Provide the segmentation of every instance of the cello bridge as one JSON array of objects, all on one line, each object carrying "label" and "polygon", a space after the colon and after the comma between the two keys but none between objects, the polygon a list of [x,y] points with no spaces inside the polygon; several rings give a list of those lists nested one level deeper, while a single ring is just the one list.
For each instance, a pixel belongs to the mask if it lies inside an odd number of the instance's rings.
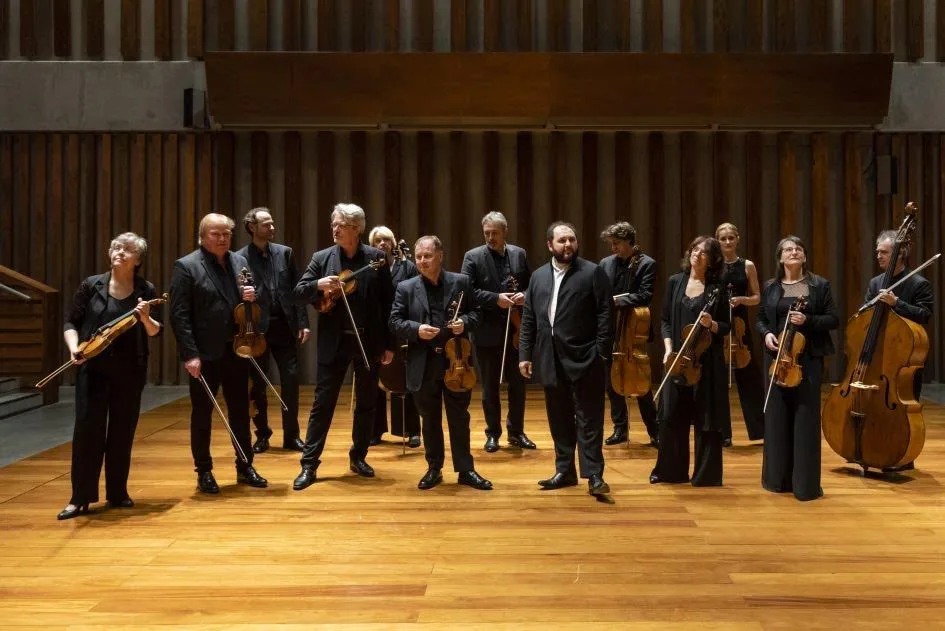
[{"label": "cello bridge", "polygon": [[860,390],[878,390],[880,386],[873,384],[866,384],[859,381],[850,383],[850,387]]}]

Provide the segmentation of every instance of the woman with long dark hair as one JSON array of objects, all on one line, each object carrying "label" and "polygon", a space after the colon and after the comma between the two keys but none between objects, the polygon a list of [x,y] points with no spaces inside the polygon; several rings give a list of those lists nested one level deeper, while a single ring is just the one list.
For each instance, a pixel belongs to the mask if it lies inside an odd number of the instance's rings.
[{"label": "woman with long dark hair", "polygon": [[[660,402],[662,413],[659,429],[659,451],[656,464],[650,476],[650,483],[682,483],[691,481],[693,486],[721,486],[723,470],[722,445],[722,429],[730,423],[722,339],[729,332],[728,307],[722,294],[721,281],[723,257],[719,242],[711,236],[699,236],[691,242],[680,272],[671,277],[666,290],[662,312],[662,335],[665,349],[664,364],[668,370],[670,353],[679,351],[684,343],[683,328],[691,323],[709,330],[712,342],[699,359],[702,365],[701,378],[695,384],[681,385],[670,379],[664,384]],[[695,461],[691,479],[689,473],[689,426],[695,429]],[[719,291],[718,298],[712,308],[702,313],[713,291]]]},{"label": "woman with long dark hair", "polygon": [[[798,360],[804,374],[798,386],[791,388],[772,385],[765,415],[765,438],[762,477],[762,487],[773,492],[792,492],[798,500],[812,500],[822,496],[821,480],[821,388],[824,356],[834,353],[834,346],[829,332],[839,326],[829,281],[808,271],[805,245],[797,236],[787,236],[778,243],[776,251],[777,275],[765,283],[756,327],[764,340],[766,351],[766,370],[777,354],[780,334],[789,320],[806,339],[806,345]],[[799,312],[790,309],[799,298],[806,299],[806,308]]]}]

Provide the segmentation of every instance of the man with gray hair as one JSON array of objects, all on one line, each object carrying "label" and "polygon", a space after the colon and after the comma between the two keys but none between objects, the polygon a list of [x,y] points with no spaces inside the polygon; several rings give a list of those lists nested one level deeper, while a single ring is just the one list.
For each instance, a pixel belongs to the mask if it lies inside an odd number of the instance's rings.
[{"label": "man with gray hair", "polygon": [[484,447],[487,452],[496,452],[499,448],[498,440],[502,434],[500,388],[503,354],[505,359],[504,372],[508,385],[508,414],[506,420],[509,445],[523,449],[535,449],[536,445],[524,433],[525,382],[517,367],[517,348],[513,347],[514,331],[509,322],[510,310],[516,310],[520,316],[531,274],[525,250],[506,241],[508,229],[506,219],[502,213],[493,211],[485,215],[481,221],[485,244],[465,252],[461,272],[469,277],[482,313],[481,322],[472,335],[483,388],[482,405],[486,423],[486,441]]},{"label": "man with gray hair", "polygon": [[[295,490],[302,490],[314,483],[341,388],[349,365],[353,365],[355,380],[355,406],[351,448],[349,454],[351,471],[363,477],[374,477],[375,471],[365,460],[373,433],[378,377],[378,362],[388,365],[394,356],[395,341],[387,326],[393,295],[393,285],[384,253],[359,241],[366,224],[364,211],[356,204],[338,203],[331,214],[331,226],[334,245],[315,253],[293,292],[296,301],[315,304],[319,310],[315,400],[310,413],[301,463],[302,469],[292,485]],[[357,272],[356,287],[340,278],[344,271],[346,278]],[[363,363],[366,353],[368,364]]]}]

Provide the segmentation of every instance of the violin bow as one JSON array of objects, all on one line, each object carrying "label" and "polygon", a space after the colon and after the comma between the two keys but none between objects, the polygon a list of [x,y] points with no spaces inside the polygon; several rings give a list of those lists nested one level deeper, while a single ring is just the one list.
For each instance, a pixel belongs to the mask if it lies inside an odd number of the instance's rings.
[{"label": "violin bow", "polygon": [[[501,384],[504,379],[504,370],[508,343],[508,339],[510,328],[511,317],[512,309],[515,307],[514,302],[507,310],[507,319],[503,347],[502,360],[500,370],[500,378],[499,383]],[[517,290],[517,283],[514,276],[510,275],[509,282],[509,288]]]},{"label": "violin bow", "polygon": [[881,291],[872,299],[859,308],[857,312],[858,314],[875,305],[883,294],[891,291],[896,287],[912,276],[939,259],[942,254],[938,253],[931,257],[920,266],[913,270],[888,288]]},{"label": "violin bow", "polygon": [[[340,291],[341,297],[343,301],[351,323],[353,331],[357,340],[364,364],[366,369],[370,370],[370,363],[368,359],[361,339],[358,330],[353,314],[345,294],[344,287],[342,286]],[[372,267],[375,263],[372,263],[361,270]]]},{"label": "violin bow", "polygon": [[[685,349],[696,330],[696,326],[693,326],[685,340],[677,353],[671,366],[667,369],[663,379],[654,397],[654,402],[658,401],[663,388],[678,361],[683,349]],[[699,322],[702,314],[708,311],[709,306],[708,301],[701,311],[694,324],[702,326]]]},{"label": "violin bow", "polygon": [[[728,351],[729,355],[729,379],[728,388],[732,389],[733,373],[733,353],[734,331],[730,329]],[[729,305],[729,320],[731,329],[734,329],[733,315],[733,308],[731,303],[733,288],[731,283],[728,283],[727,287],[728,291]]]},{"label": "violin bow", "polygon": [[[800,313],[794,309],[790,309],[786,317],[784,328],[783,328],[779,339],[783,340],[785,336],[786,330],[790,322],[790,316],[794,313]],[[765,413],[775,379],[773,375],[769,380],[768,388],[763,409],[763,413]],[[783,346],[779,341],[778,352],[775,361],[775,376],[777,373],[777,364],[779,363],[783,348]]]},{"label": "violin bow", "polygon": [[208,396],[222,420],[241,459],[245,464],[249,464],[249,460],[239,443],[232,429],[227,417],[224,413],[201,372],[197,379],[202,383]]}]

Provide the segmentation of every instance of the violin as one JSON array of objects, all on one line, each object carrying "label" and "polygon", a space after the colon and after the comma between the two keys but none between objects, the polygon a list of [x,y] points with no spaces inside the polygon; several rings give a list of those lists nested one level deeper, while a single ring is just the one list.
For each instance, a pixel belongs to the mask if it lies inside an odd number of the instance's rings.
[{"label": "violin", "polygon": [[769,367],[769,377],[773,383],[782,387],[791,388],[797,387],[803,379],[803,370],[797,360],[803,352],[806,345],[806,339],[804,335],[797,331],[797,326],[790,322],[790,316],[792,312],[802,312],[807,306],[807,298],[802,296],[797,298],[793,303],[788,313],[788,318],[778,340],[779,350],[775,360]]},{"label": "violin", "polygon": [[[870,467],[880,469],[899,466],[912,462],[921,452],[925,442],[925,426],[921,403],[917,400],[913,384],[914,373],[923,366],[928,354],[929,340],[924,327],[898,315],[884,302],[877,301],[849,318],[845,331],[845,348],[849,361],[842,382],[835,386],[829,394],[822,410],[822,426],[824,436],[831,448],[840,456],[863,467],[864,472]],[[882,290],[890,288],[901,250],[908,243],[917,226],[915,204],[911,202],[905,207],[906,215],[898,231],[882,283]]]},{"label": "violin", "polygon": [[[343,283],[343,290],[345,295],[350,295],[358,288],[356,277],[369,270],[376,270],[386,264],[386,258],[379,258],[354,271],[348,270],[342,270],[338,275],[339,280]],[[320,313],[327,313],[333,310],[337,302],[341,296],[342,289],[335,288],[328,291],[323,292],[318,303],[317,308]]]},{"label": "violin", "polygon": [[[647,306],[638,307],[617,307],[616,328],[616,336],[613,348],[610,372],[612,386],[615,392],[625,397],[644,395],[651,390],[651,373],[650,362],[646,348],[649,338],[651,313]],[[629,266],[629,282],[632,283],[642,259],[643,252],[638,245],[634,247]]]},{"label": "violin", "polygon": [[[751,353],[745,342],[746,324],[745,319],[732,315],[732,308],[730,305],[730,318],[731,326],[730,333],[726,335],[726,341],[727,352],[724,359],[731,369],[733,367],[739,369],[745,368],[751,361]],[[733,291],[733,287],[730,282],[728,285],[728,296],[731,301]]]},{"label": "violin", "polygon": [[[263,354],[267,347],[264,334],[258,330],[261,313],[261,307],[256,303],[243,300],[234,309],[233,316],[238,329],[233,341],[232,346],[236,355],[243,358],[254,358]],[[249,270],[244,267],[237,277],[240,288],[253,284],[253,279]]]},{"label": "violin", "polygon": [[[133,309],[100,327],[92,334],[91,338],[78,344],[76,352],[73,356],[75,360],[86,360],[96,357],[106,349],[120,336],[133,328],[139,321],[137,310]],[[58,375],[73,365],[73,357],[33,386],[37,388],[42,388]],[[160,297],[146,301],[149,306],[155,306],[167,302],[169,294],[165,293]]]},{"label": "violin", "polygon": [[705,305],[696,318],[696,322],[685,326],[682,331],[683,343],[679,351],[670,353],[666,360],[667,370],[664,379],[657,394],[661,391],[667,379],[684,386],[691,386],[696,384],[701,380],[702,369],[700,358],[709,348],[712,342],[712,331],[698,323],[703,313],[707,313],[713,309],[718,299],[719,293],[719,288],[715,286],[708,294]]},{"label": "violin", "polygon": [[[449,361],[449,366],[444,376],[444,385],[450,390],[456,392],[468,392],[477,384],[477,377],[475,371],[470,362],[471,354],[471,344],[468,338],[454,336],[446,342],[444,351]],[[460,292],[458,298],[450,303],[450,307],[453,311],[453,315],[446,327],[458,321],[460,307],[465,292]]]}]

